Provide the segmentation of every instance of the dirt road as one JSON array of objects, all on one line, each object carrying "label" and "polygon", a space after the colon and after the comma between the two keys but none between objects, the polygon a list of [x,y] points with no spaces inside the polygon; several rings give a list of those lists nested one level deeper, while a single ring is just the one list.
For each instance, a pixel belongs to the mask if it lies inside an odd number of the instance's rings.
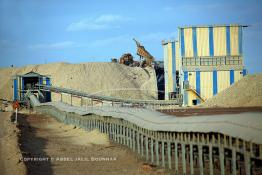
[{"label": "dirt road", "polygon": [[[23,153],[23,160],[27,167],[29,174],[66,174],[86,174],[90,175],[109,174],[147,174],[149,173],[142,170],[141,169],[143,161],[137,159],[135,155],[126,148],[119,145],[110,144],[107,137],[104,135],[95,131],[91,133],[74,127],[63,124],[48,116],[32,114],[33,115],[24,115],[20,114],[19,119],[20,119],[20,123],[19,127],[22,133],[19,141],[21,144],[21,149]],[[159,170],[152,170],[155,172],[149,171],[150,174],[159,174]]]},{"label": "dirt road", "polygon": [[19,147],[18,142],[18,137],[20,134],[19,130],[13,122],[11,122],[11,118],[12,114],[11,112],[0,112],[0,174],[3,175],[22,175],[26,174],[26,168],[24,164],[20,161],[19,162],[20,157],[22,157]]}]

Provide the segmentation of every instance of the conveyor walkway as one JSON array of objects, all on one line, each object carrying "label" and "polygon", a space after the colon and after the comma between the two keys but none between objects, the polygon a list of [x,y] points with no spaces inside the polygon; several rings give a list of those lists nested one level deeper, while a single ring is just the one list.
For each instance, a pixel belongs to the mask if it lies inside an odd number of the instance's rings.
[{"label": "conveyor walkway", "polygon": [[[230,114],[213,116],[176,117],[154,111],[149,109],[139,108],[95,106],[85,107],[78,107],[67,104],[61,102],[37,103],[34,96],[27,94],[36,111],[50,115],[67,124],[72,124],[90,131],[97,128],[101,133],[106,133],[112,141],[126,146],[142,157],[148,162],[156,165],[169,168],[177,174],[212,174],[240,174],[246,174],[248,175],[262,172],[261,162],[262,160],[262,127],[261,112],[253,112],[237,114]],[[181,166],[182,170],[178,168]]]},{"label": "conveyor walkway", "polygon": [[172,100],[147,100],[131,99],[117,98],[117,97],[98,95],[89,93],[85,93],[80,91],[64,88],[52,86],[42,85],[36,85],[39,86],[41,90],[54,92],[59,93],[71,94],[71,95],[80,97],[87,98],[95,100],[105,101],[123,103],[135,104],[150,105],[159,105],[163,106],[168,105],[182,105],[182,100],[183,99],[179,98]]}]

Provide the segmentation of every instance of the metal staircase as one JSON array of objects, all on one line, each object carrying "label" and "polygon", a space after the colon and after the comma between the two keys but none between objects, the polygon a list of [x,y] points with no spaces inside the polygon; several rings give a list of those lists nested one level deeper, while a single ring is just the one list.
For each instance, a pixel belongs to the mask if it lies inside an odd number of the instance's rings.
[{"label": "metal staircase", "polygon": [[192,86],[188,84],[186,87],[188,87],[184,89],[187,91],[190,91],[194,93],[201,101],[201,102],[205,102],[206,100],[206,99],[203,95],[199,94],[195,88],[195,87]]}]

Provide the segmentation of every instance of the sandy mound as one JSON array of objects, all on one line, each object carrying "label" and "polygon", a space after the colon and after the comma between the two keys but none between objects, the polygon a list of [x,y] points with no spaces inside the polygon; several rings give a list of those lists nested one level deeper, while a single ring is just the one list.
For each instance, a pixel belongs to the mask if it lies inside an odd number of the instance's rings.
[{"label": "sandy mound", "polygon": [[[90,146],[95,145],[103,145],[107,146],[111,143],[109,143],[109,139],[107,135],[97,130],[95,130],[88,132],[80,128],[76,127],[72,125],[66,125],[62,123],[57,123],[53,124],[49,123],[47,126],[43,126],[51,130],[54,134],[55,135],[59,136],[61,140],[64,140],[64,142],[69,142],[76,145]],[[57,128],[61,129],[60,130],[60,132],[57,132]]]},{"label": "sandy mound", "polygon": [[218,106],[221,107],[237,107],[258,106],[262,106],[262,74],[256,74],[254,75],[248,75],[228,88],[218,94],[201,105],[199,106],[210,107]]},{"label": "sandy mound", "polygon": [[11,100],[13,95],[12,88],[12,76],[16,74],[24,74],[33,71],[43,75],[50,75],[52,84],[56,86],[78,90],[89,93],[94,93],[104,95],[120,97],[124,98],[143,99],[156,99],[157,95],[157,88],[155,72],[152,68],[143,69],[139,67],[130,67],[123,65],[115,63],[86,63],[80,64],[58,63],[52,63],[54,64],[34,65],[30,65],[25,67],[17,68],[0,68],[0,98],[6,98]]},{"label": "sandy mound", "polygon": [[23,162],[19,161],[22,156],[18,143],[18,135],[20,134],[19,130],[16,126],[16,125],[10,122],[12,113],[8,112],[0,112],[0,120],[1,118],[0,125],[0,174],[7,175],[22,175],[27,174],[26,166]]}]

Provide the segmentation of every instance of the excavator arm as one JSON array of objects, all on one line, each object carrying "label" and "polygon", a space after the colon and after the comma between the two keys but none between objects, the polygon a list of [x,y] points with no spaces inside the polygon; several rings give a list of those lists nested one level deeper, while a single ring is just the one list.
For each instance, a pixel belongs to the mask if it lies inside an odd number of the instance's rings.
[{"label": "excavator arm", "polygon": [[154,61],[154,57],[143,47],[145,46],[142,46],[140,42],[139,43],[136,39],[132,39],[136,42],[137,48],[137,55],[139,55],[141,57],[145,58],[145,62],[146,66],[151,66],[153,61]]}]

